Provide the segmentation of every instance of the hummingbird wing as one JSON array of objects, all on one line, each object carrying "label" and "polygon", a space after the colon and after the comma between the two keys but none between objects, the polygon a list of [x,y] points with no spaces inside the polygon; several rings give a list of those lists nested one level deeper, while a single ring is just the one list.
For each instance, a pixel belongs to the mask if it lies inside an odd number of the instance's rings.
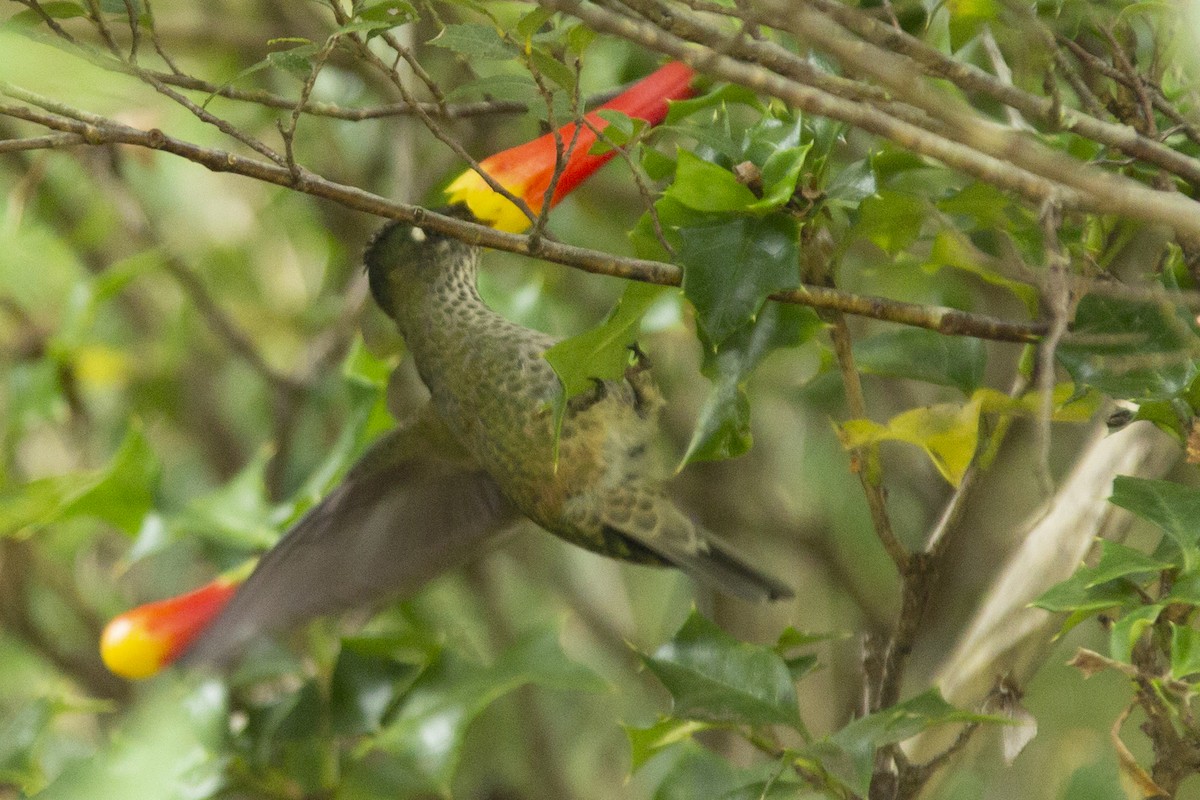
[{"label": "hummingbird wing", "polygon": [[188,663],[225,663],[253,638],[299,625],[313,618],[415,591],[428,580],[478,554],[487,541],[495,538],[519,515],[485,471],[453,452],[454,446],[431,413],[422,413],[415,422],[391,432],[371,447],[330,494],[303,516],[263,558],[219,615],[191,646],[181,661]]}]

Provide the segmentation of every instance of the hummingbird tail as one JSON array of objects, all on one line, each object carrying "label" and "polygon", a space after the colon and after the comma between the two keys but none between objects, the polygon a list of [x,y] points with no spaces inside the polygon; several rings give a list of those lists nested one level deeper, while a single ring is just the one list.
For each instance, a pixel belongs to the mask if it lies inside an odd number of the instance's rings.
[{"label": "hummingbird tail", "polygon": [[733,552],[731,547],[705,530],[704,539],[706,550],[694,554],[674,559],[681,568],[697,579],[717,590],[756,603],[794,598],[794,592],[786,583],[753,567]]}]

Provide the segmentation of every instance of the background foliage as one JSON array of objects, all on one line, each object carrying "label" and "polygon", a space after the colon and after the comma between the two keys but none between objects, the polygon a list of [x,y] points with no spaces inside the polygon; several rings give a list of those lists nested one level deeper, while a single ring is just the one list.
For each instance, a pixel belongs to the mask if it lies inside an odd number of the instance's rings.
[{"label": "background foliage", "polygon": [[[894,2],[860,9],[831,3],[331,3],[14,2],[0,24],[0,348],[4,381],[0,486],[0,797],[647,797],[1098,798],[1199,795],[1200,736],[1190,702],[1197,674],[1195,468],[1117,479],[1112,502],[1139,518],[1127,538],[1098,546],[1085,567],[1037,601],[1056,616],[1021,663],[989,662],[976,700],[956,708],[939,694],[950,652],[1059,481],[1090,447],[1084,422],[1109,416],[1112,399],[1175,436],[1163,449],[1182,452],[1196,406],[1197,149],[1193,7],[1120,3]],[[799,589],[796,602],[761,608],[701,595],[680,575],[612,564],[528,529],[407,601],[352,619],[322,621],[282,644],[264,643],[229,676],[173,673],[133,686],[108,675],[95,653],[102,622],[133,604],[188,590],[274,542],[415,395],[399,339],[367,300],[358,254],[380,215],[411,219],[412,208],[383,198],[426,199],[463,163],[528,139],[659,62],[657,51],[695,63],[704,89],[653,132],[616,117],[608,139],[623,155],[555,212],[547,229],[557,240],[620,256],[608,272],[649,278],[643,258],[674,262],[655,287],[492,251],[481,280],[485,297],[508,317],[564,337],[607,324],[557,353],[560,375],[586,378],[608,344],[638,332],[670,401],[663,419],[681,500],[700,518]],[[997,628],[989,643],[1003,651],[1011,629]]]}]

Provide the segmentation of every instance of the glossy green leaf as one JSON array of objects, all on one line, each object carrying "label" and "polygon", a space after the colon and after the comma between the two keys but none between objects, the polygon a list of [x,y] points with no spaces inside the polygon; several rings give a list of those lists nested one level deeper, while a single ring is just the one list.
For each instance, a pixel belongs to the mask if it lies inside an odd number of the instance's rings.
[{"label": "glossy green leaf", "polygon": [[812,337],[823,325],[811,309],[779,303],[772,303],[767,305],[755,321],[726,339],[716,353],[706,356],[702,371],[714,384],[698,416],[692,437],[680,465],[695,461],[716,460],[736,457],[746,452],[751,446],[750,419],[750,404],[744,386],[753,369],[774,349],[795,346]]},{"label": "glossy green leaf", "polygon": [[1127,663],[1131,662],[1133,648],[1144,632],[1155,622],[1165,606],[1162,603],[1139,607],[1123,615],[1114,623],[1110,632],[1110,656],[1115,660]]},{"label": "glossy green leaf", "polygon": [[1118,476],[1114,481],[1111,502],[1160,527],[1179,548],[1182,555],[1184,570],[1190,572],[1196,568],[1200,554],[1200,490],[1167,481]]},{"label": "glossy green leaf", "polygon": [[668,288],[635,281],[629,281],[622,296],[603,322],[594,328],[563,340],[551,347],[544,355],[554,369],[563,387],[565,400],[592,388],[595,380],[620,380],[632,363],[630,347],[638,336],[642,315]]},{"label": "glossy green leaf", "polygon": [[737,218],[724,222],[679,230],[681,245],[677,257],[684,268],[683,287],[685,294],[697,309],[697,320],[705,345],[714,351],[731,335],[753,322],[769,295],[779,290],[796,286],[799,282],[797,227],[795,219],[782,213],[759,218]]},{"label": "glossy green leaf", "polygon": [[694,610],[681,629],[651,656],[643,656],[643,661],[672,694],[674,716],[688,719],[757,725],[779,723],[801,728],[794,685],[786,665],[772,649],[737,641]]},{"label": "glossy green leaf", "polygon": [[969,337],[952,337],[921,329],[898,329],[856,341],[853,347],[855,362],[862,371],[882,376],[906,378],[955,387],[968,396],[983,383],[987,352],[982,340]]},{"label": "glossy green leaf", "polygon": [[729,170],[700,158],[689,151],[681,150],[677,154],[677,164],[675,180],[664,195],[694,210],[708,213],[741,212],[751,207],[757,200],[752,191],[740,182]]}]

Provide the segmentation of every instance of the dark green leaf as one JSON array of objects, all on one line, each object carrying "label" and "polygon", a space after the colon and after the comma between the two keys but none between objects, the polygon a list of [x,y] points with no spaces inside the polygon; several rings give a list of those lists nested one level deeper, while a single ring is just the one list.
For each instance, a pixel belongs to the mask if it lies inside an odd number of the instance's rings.
[{"label": "dark green leaf", "polygon": [[853,348],[855,361],[863,371],[883,376],[907,378],[958,388],[967,397],[983,383],[987,352],[981,340],[969,337],[950,337],[932,331],[916,329],[899,329],[856,341]]},{"label": "dark green leaf", "polygon": [[[1072,339],[1062,344],[1056,351],[1057,358],[1079,386],[1090,386],[1114,397],[1138,400],[1160,400],[1173,398],[1183,393],[1198,375],[1196,364],[1188,355],[1192,340],[1191,325],[1174,305],[1137,302],[1091,294],[1081,299],[1076,314]],[[1091,344],[1087,340],[1089,336],[1096,338]]]},{"label": "dark green leaf", "polygon": [[694,610],[684,625],[671,640],[658,649],[653,656],[643,656],[643,661],[671,693],[674,703],[673,712],[676,716],[704,721],[755,724],[782,723],[801,729],[794,685],[786,665],[778,655],[769,648],[740,642],[722,631]]},{"label": "dark green leaf", "polygon": [[820,329],[821,323],[813,310],[792,305],[772,303],[767,305],[754,321],[732,335],[713,353],[705,358],[703,371],[713,382],[713,386],[698,416],[693,434],[681,463],[703,460],[716,460],[735,457],[747,451],[751,445],[749,400],[745,390],[745,383],[752,370],[775,348],[795,346],[808,339]]},{"label": "dark green leaf", "polygon": [[1172,482],[1137,478],[1119,475],[1114,481],[1111,502],[1160,527],[1180,549],[1183,559],[1185,572],[1190,572],[1197,567],[1197,557],[1200,553],[1197,542],[1200,532],[1200,491]]},{"label": "dark green leaf", "polygon": [[677,255],[684,268],[683,286],[685,294],[697,309],[699,326],[706,346],[714,351],[735,332],[752,323],[769,295],[782,289],[796,286],[799,281],[797,226],[793,216],[773,214],[765,217],[739,218],[698,227],[682,228],[679,232],[682,244]]},{"label": "dark green leaf", "polygon": [[763,197],[756,202],[751,204],[750,209],[758,212],[776,209],[787,203],[794,196],[799,177],[804,167],[806,157],[811,147],[811,142],[805,145],[778,150],[769,157],[762,168]]},{"label": "dark green leaf", "polygon": [[417,675],[422,665],[421,661],[411,662],[398,659],[393,652],[397,646],[405,643],[392,637],[356,637],[344,639],[330,682],[330,704],[334,729],[342,735],[356,735],[377,731],[381,726],[385,716],[397,700],[400,694]]}]

